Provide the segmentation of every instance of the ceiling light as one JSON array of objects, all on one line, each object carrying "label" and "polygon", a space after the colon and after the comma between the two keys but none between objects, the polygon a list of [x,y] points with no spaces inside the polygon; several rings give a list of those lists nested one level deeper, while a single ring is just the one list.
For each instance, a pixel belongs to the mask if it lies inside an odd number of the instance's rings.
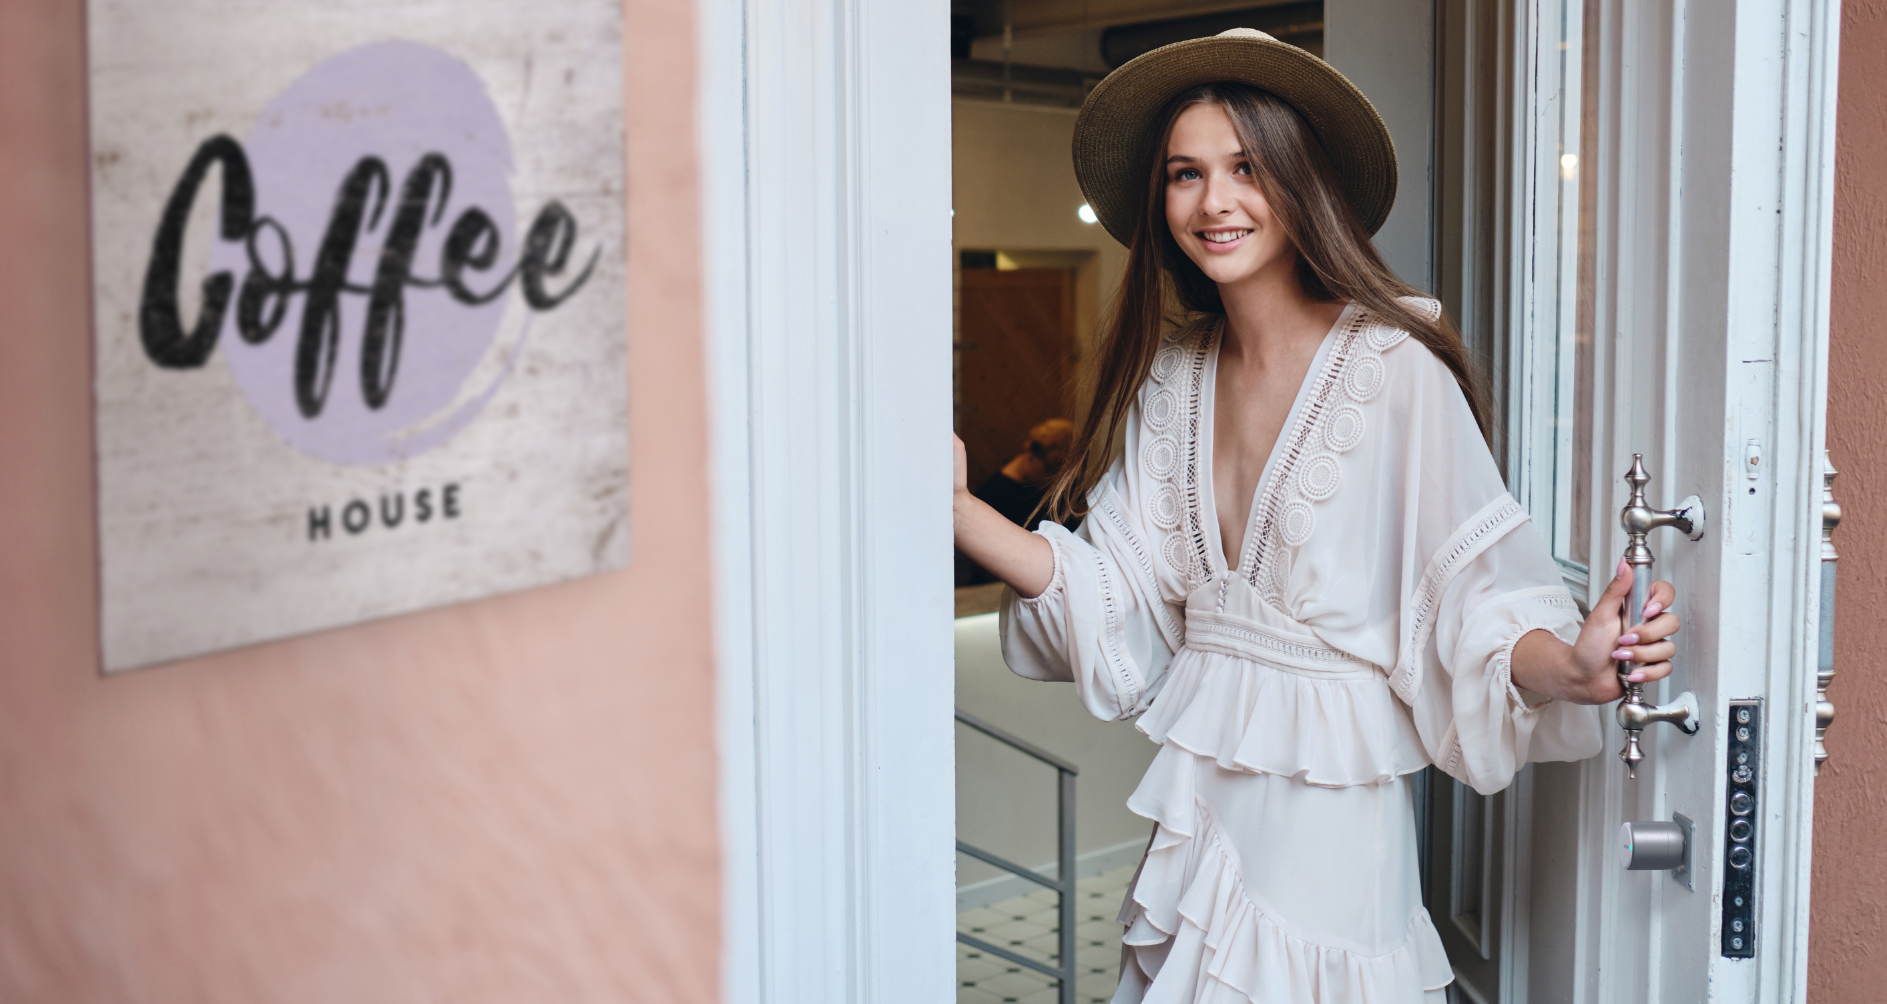
[{"label": "ceiling light", "polygon": [[1087,204],[1082,204],[1077,211],[1078,218],[1084,223],[1089,224],[1093,224],[1098,222],[1098,218],[1091,206]]}]

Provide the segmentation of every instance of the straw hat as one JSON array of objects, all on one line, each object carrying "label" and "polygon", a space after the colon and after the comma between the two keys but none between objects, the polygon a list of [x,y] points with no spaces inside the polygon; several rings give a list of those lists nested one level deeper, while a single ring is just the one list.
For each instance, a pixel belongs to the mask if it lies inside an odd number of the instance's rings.
[{"label": "straw hat", "polygon": [[1192,87],[1215,82],[1240,82],[1272,93],[1299,111],[1328,154],[1345,194],[1366,230],[1373,235],[1389,216],[1398,182],[1394,145],[1384,121],[1360,90],[1329,64],[1302,49],[1254,29],[1236,27],[1216,36],[1173,43],[1136,57],[1107,76],[1088,96],[1075,123],[1073,155],[1077,181],[1106,231],[1125,245],[1131,240],[1157,141],[1154,119],[1170,100]]}]

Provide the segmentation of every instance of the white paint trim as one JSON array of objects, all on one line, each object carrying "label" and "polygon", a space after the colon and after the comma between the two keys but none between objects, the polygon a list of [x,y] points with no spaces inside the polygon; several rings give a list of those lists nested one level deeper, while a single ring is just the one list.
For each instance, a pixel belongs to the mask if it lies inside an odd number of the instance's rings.
[{"label": "white paint trim", "polygon": [[1502,829],[1505,843],[1501,857],[1501,887],[1503,898],[1500,914],[1501,929],[1498,944],[1501,956],[1500,997],[1501,1002],[1525,1001],[1529,984],[1532,905],[1532,875],[1534,771],[1530,763],[1521,769],[1504,793]]},{"label": "white paint trim", "polygon": [[[1806,426],[1807,450],[1796,458],[1797,478],[1819,486],[1827,443],[1827,425],[1836,150],[1841,12],[1838,0],[1828,0],[1798,10],[1791,22],[1808,22],[1796,41],[1799,87],[1805,98],[1800,123],[1805,160],[1801,185],[1803,198],[1797,214],[1784,222],[1797,229],[1804,253],[1796,265],[1802,289],[1793,320],[1811,335],[1799,400],[1799,421]],[[1796,657],[1802,669],[1797,682],[1807,713],[1796,721],[1797,743],[1811,752],[1794,765],[1798,785],[1792,806],[1793,873],[1787,878],[1795,893],[1782,919],[1791,939],[1785,962],[1793,999],[1805,1000],[1808,980],[1815,770],[1812,756],[1813,710],[1817,697],[1813,669],[1819,662],[1822,595],[1814,572],[1805,561],[1799,568],[1804,624],[1816,626],[1797,639]],[[1821,531],[1821,505],[1806,498],[1793,527],[1783,525],[1804,541],[1816,539]]]},{"label": "white paint trim", "polygon": [[[1765,969],[1775,975],[1771,1000],[1806,1000],[1814,803],[1813,745],[1821,598],[1819,588],[1820,492],[1826,425],[1840,9],[1838,0],[1785,0],[1776,40],[1782,50],[1780,205],[1776,214],[1779,300],[1774,324],[1785,347],[1791,332],[1799,332],[1800,348],[1795,372],[1778,372],[1777,439],[1795,447],[1774,459],[1791,463],[1785,482],[1798,486],[1793,498],[1779,505],[1770,545],[1781,561],[1776,580],[1789,582],[1793,595],[1772,591],[1772,617],[1791,629],[1778,638],[1770,675],[1772,739],[1785,741],[1787,754],[1769,782],[1785,781],[1788,798],[1772,825],[1771,886],[1781,893],[1768,916],[1770,936]],[[1727,478],[1741,469],[1741,442],[1726,442],[1723,460]]]},{"label": "white paint trim", "polygon": [[949,77],[946,10],[885,0],[702,0],[702,111],[717,613],[726,895],[725,1000],[779,1004],[954,1000],[954,889],[949,467],[950,382]]},{"label": "white paint trim", "polygon": [[746,239],[747,225],[744,46],[746,9],[741,0],[701,0],[698,9],[698,144],[701,160],[703,251],[706,374],[710,421],[710,490],[715,608],[716,708],[720,825],[722,848],[722,997],[727,1002],[761,1002],[759,839],[756,767],[751,517],[749,504],[748,384]]}]

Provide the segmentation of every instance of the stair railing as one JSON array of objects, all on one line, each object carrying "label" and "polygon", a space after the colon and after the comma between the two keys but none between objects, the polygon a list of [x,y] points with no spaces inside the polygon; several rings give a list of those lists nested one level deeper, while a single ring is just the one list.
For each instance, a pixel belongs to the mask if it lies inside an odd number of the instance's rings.
[{"label": "stair railing", "polygon": [[1075,782],[1078,766],[959,708],[955,712],[955,720],[1056,769],[1058,790],[1057,829],[1058,850],[1056,880],[1051,880],[1030,869],[957,839],[957,851],[1059,893],[1059,968],[1054,968],[958,930],[957,939],[960,943],[1059,980],[1059,1004],[1076,1004],[1076,967]]}]

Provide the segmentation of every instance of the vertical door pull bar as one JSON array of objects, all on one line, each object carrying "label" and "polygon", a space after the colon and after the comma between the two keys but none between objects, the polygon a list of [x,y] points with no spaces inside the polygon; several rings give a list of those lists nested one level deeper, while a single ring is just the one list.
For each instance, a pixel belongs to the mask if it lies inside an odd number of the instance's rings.
[{"label": "vertical door pull bar", "polygon": [[[1634,454],[1633,464],[1624,479],[1631,488],[1630,500],[1620,513],[1620,522],[1629,539],[1625,557],[1632,570],[1633,580],[1630,597],[1622,619],[1625,630],[1638,622],[1648,598],[1654,559],[1645,539],[1651,530],[1661,527],[1674,527],[1694,542],[1704,535],[1705,514],[1701,498],[1691,494],[1675,510],[1661,511],[1650,508],[1645,501],[1645,488],[1651,480],[1643,465],[1641,454]],[[1655,707],[1643,701],[1643,684],[1627,681],[1634,664],[1621,660],[1616,668],[1626,693],[1616,709],[1616,718],[1627,736],[1619,756],[1634,779],[1636,767],[1644,758],[1639,739],[1640,732],[1656,722],[1668,722],[1687,735],[1695,734],[1699,727],[1699,706],[1693,693],[1686,691],[1670,704]]]},{"label": "vertical door pull bar", "polygon": [[1831,460],[1824,450],[1824,471],[1823,476],[1819,654],[1817,678],[1818,692],[1815,713],[1814,765],[1817,775],[1829,755],[1824,744],[1825,734],[1834,717],[1835,708],[1828,698],[1828,690],[1834,678],[1834,618],[1836,591],[1836,563],[1838,556],[1832,541],[1832,535],[1842,518],[1842,510],[1832,495],[1832,483],[1838,473],[1832,466]]}]

